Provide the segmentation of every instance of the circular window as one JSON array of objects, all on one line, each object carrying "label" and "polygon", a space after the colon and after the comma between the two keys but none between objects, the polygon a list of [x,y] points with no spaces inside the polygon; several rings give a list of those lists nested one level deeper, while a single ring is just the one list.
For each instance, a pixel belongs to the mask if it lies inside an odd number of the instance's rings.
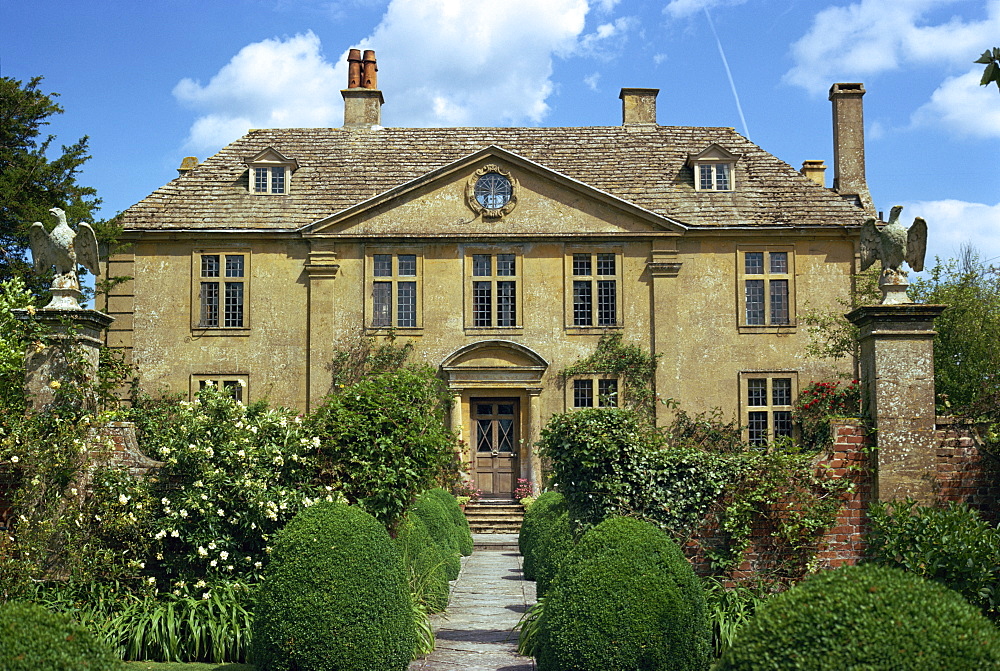
[{"label": "circular window", "polygon": [[509,203],[512,195],[512,184],[508,178],[496,172],[489,172],[479,177],[475,184],[474,195],[476,200],[482,207],[492,210],[499,210]]}]

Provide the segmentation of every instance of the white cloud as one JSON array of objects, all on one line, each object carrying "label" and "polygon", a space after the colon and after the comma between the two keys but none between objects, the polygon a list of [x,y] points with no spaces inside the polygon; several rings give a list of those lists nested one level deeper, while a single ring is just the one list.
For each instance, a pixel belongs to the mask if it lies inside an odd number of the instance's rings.
[{"label": "white cloud", "polygon": [[204,114],[193,123],[186,142],[186,148],[199,151],[212,150],[237,138],[250,128],[334,126],[342,122],[343,105],[339,93],[346,77],[346,64],[331,64],[323,58],[319,39],[312,31],[285,39],[271,39],[245,46],[205,85],[191,79],[184,79],[175,86],[173,94],[181,103]]},{"label": "white cloud", "polygon": [[986,18],[979,20],[964,20],[956,16],[932,26],[928,22],[928,14],[955,4],[955,0],[861,0],[845,6],[831,6],[817,13],[809,32],[792,45],[792,54],[796,65],[784,75],[786,81],[818,94],[825,93],[832,81],[859,81],[874,74],[914,65],[928,65],[965,66],[1000,34],[1000,0],[985,1]]},{"label": "white cloud", "polygon": [[722,6],[732,6],[744,4],[747,0],[671,0],[664,8],[663,12],[674,18],[683,18],[691,15],[697,12]]},{"label": "white cloud", "polygon": [[625,43],[623,37],[630,31],[641,25],[637,18],[627,16],[619,18],[612,22],[598,25],[594,31],[581,37],[576,52],[580,54],[604,58],[609,58],[621,50]]},{"label": "white cloud", "polygon": [[586,76],[583,80],[586,85],[593,91],[598,91],[598,85],[601,78],[601,72],[595,72],[590,75]]},{"label": "white cloud", "polygon": [[944,259],[958,257],[963,244],[970,244],[981,253],[981,258],[994,264],[1000,263],[1000,202],[994,205],[956,200],[941,200],[937,201],[917,201],[903,204],[905,209],[902,218],[905,226],[916,216],[924,217],[928,224],[928,252],[926,265],[932,265],[935,255]]},{"label": "white cloud", "polygon": [[946,79],[932,95],[931,100],[916,111],[911,119],[915,126],[940,123],[962,135],[975,138],[1000,139],[1000,99],[994,89],[980,86],[982,71],[981,66],[963,75]]},{"label": "white cloud", "polygon": [[501,3],[471,2],[464,0],[392,0],[379,26],[360,46],[377,49],[380,88],[387,92],[382,121],[392,126],[490,125],[540,122],[548,111],[547,98],[555,91],[551,77],[554,56],[568,56],[577,51],[589,8],[587,0],[550,0],[542,4],[531,0],[507,0]]}]

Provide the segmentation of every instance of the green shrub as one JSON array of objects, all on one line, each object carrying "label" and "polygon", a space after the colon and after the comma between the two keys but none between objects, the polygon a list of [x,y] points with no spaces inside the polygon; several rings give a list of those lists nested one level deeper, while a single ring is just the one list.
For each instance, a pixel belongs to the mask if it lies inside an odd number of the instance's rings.
[{"label": "green shrub", "polygon": [[454,523],[449,512],[437,497],[426,492],[417,498],[412,507],[412,512],[421,518],[426,525],[432,539],[441,549],[445,563],[446,574],[449,580],[456,580],[461,570],[461,562],[458,541],[454,532]]},{"label": "green shrub", "polygon": [[560,570],[560,566],[575,544],[568,512],[564,502],[552,506],[550,515],[542,519],[538,529],[536,542],[532,553],[537,595],[543,597],[547,593],[552,582]]},{"label": "green shrub", "polygon": [[259,671],[323,671],[329,669],[360,671],[406,670],[416,643],[412,607],[400,554],[379,521],[358,508],[336,503],[320,503],[299,513],[277,536],[270,561],[264,576],[254,614],[252,637],[252,655]]},{"label": "green shrub", "polygon": [[454,533],[459,551],[462,556],[470,556],[474,550],[474,545],[468,521],[463,511],[459,505],[456,497],[443,488],[430,489],[428,494],[436,497],[446,509],[454,523]]},{"label": "green shrub", "polygon": [[518,538],[519,550],[523,558],[523,575],[526,580],[536,580],[535,573],[534,550],[537,545],[537,539],[541,526],[553,515],[552,510],[558,506],[565,509],[565,499],[562,494],[554,491],[542,493],[529,508],[525,510]]},{"label": "green shrub", "polygon": [[899,671],[941,669],[956,671],[1000,668],[1000,635],[990,622],[953,591],[914,575],[887,566],[865,565],[821,572],[763,604],[722,657],[716,671],[772,669],[782,670],[839,671],[846,669],[895,669]]},{"label": "green shrub", "polygon": [[870,527],[865,536],[867,561],[893,566],[938,582],[960,593],[992,620],[1000,619],[1000,532],[981,519],[976,511],[963,504],[950,503],[946,508],[920,507],[914,500],[908,500],[889,505],[877,503],[869,511]]},{"label": "green shrub", "polygon": [[441,612],[447,607],[450,586],[446,570],[447,556],[439,545],[434,542],[422,518],[411,511],[403,519],[399,526],[395,542],[400,551],[403,562],[408,571],[410,591],[429,612]]},{"label": "green shrub", "polygon": [[82,626],[74,623],[68,615],[51,613],[42,607],[34,604],[9,602],[0,606],[0,669],[7,671],[76,671],[83,668],[92,671],[123,671],[124,665],[108,645]]},{"label": "green shrub", "polygon": [[626,671],[630,670],[655,671],[662,669],[701,671],[708,666],[710,635],[701,585],[679,547],[662,531],[647,523],[632,518],[610,518],[584,535],[565,561],[545,600],[539,623],[538,662],[542,671]]}]

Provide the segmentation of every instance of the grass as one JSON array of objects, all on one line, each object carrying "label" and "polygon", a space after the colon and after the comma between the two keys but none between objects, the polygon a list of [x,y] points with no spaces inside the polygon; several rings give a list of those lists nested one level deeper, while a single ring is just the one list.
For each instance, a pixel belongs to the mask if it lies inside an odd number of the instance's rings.
[{"label": "grass", "polygon": [[126,662],[126,666],[129,671],[254,671],[255,667],[251,665],[239,664],[182,663],[172,662],[144,662]]}]

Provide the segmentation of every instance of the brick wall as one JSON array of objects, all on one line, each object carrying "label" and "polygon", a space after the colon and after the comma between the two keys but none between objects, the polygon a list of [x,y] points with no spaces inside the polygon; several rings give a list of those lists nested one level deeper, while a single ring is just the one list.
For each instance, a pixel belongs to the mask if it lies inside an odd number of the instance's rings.
[{"label": "brick wall", "polygon": [[1000,461],[990,453],[980,450],[980,437],[986,429],[986,425],[965,423],[953,418],[938,417],[938,441],[935,480],[936,493],[939,500],[964,502],[979,511],[983,518],[995,524],[1000,523],[1000,511],[997,504],[1000,499]]}]

